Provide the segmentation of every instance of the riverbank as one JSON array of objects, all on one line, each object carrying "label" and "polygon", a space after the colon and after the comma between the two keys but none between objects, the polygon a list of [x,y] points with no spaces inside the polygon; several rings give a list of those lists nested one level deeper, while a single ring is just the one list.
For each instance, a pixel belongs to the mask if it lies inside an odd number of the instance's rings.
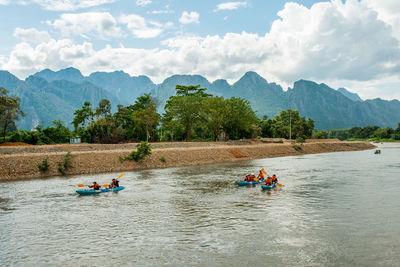
[{"label": "riverbank", "polygon": [[[353,151],[371,149],[376,146],[366,142],[344,142],[337,140],[308,140],[302,144],[293,144],[289,142],[278,143],[273,140],[258,140],[254,141],[220,142],[189,142],[156,143],[152,144],[152,155],[141,162],[123,161],[119,159],[126,156],[138,145],[134,143],[124,144],[89,144],[26,146],[0,147],[0,181],[8,181],[59,176],[58,164],[63,162],[66,154],[70,152],[72,156],[71,167],[65,170],[65,175],[76,175],[100,173],[130,171],[144,169],[149,169],[196,165],[242,161],[264,158],[343,151]],[[38,165],[47,157],[49,165],[48,171],[43,172],[39,171]]]}]

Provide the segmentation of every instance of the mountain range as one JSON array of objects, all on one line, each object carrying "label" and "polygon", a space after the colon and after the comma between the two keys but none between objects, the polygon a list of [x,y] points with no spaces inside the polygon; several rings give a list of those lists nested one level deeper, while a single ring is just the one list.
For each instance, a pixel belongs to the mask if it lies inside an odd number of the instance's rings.
[{"label": "mountain range", "polygon": [[160,112],[169,97],[175,94],[175,85],[201,85],[209,93],[227,98],[234,97],[246,98],[260,117],[266,115],[270,118],[288,108],[299,110],[301,116],[311,117],[315,122],[316,129],[334,129],[347,128],[358,126],[376,125],[382,127],[396,127],[400,120],[400,101],[396,100],[389,101],[380,99],[362,100],[358,95],[343,88],[336,90],[324,84],[318,84],[312,81],[302,80],[295,82],[293,87],[286,91],[278,84],[269,82],[255,72],[248,72],[231,86],[226,80],[221,79],[211,82],[199,75],[174,75],[166,79],[160,84],[155,84],[146,76],[133,77],[123,71],[107,72],[96,72],[84,77],[79,70],[74,68],[68,68],[57,71],[46,69],[29,76],[24,80],[20,80],[15,76],[7,71],[0,71],[0,86],[9,90],[11,95],[21,97],[21,107],[27,115],[17,123],[19,128],[32,129],[39,125],[46,126],[51,125],[53,120],[61,120],[70,127],[73,116],[74,110],[81,108],[84,101],[89,101],[95,107],[102,98],[110,99],[114,112],[118,104],[127,105],[134,103],[137,97],[145,93],[149,93],[156,98]]}]

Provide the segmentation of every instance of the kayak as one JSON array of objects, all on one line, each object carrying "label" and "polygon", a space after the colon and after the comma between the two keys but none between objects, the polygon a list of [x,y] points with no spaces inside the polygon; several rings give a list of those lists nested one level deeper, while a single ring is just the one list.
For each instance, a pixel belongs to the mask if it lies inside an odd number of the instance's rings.
[{"label": "kayak", "polygon": [[261,182],[259,181],[246,182],[242,181],[243,182],[237,182],[235,183],[239,186],[245,186],[258,184]]},{"label": "kayak", "polygon": [[126,187],[121,186],[119,187],[118,187],[110,189],[106,188],[98,190],[76,190],[76,192],[80,195],[93,195],[107,192],[111,192],[114,191],[114,192],[123,190]]},{"label": "kayak", "polygon": [[264,190],[268,190],[276,187],[276,184],[274,184],[269,186],[267,185],[261,185],[261,188]]}]

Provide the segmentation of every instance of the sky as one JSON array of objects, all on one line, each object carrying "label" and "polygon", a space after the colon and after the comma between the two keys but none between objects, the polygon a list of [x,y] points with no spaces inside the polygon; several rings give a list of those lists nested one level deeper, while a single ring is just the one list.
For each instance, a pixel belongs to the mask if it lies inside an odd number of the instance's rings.
[{"label": "sky", "polygon": [[85,75],[98,71],[110,71],[123,70],[132,76],[145,75],[157,83],[174,74],[201,74],[211,82],[217,79],[225,79],[232,84],[249,71],[255,71],[270,82],[276,82],[286,89],[298,80],[304,79],[326,84],[335,89],[342,87],[357,93],[364,99],[381,98],[389,100],[400,99],[400,0],[334,0],[328,1],[306,0],[242,0],[238,1],[184,0],[0,0],[0,12],[2,19],[0,26],[0,69],[7,70],[21,79],[46,68],[56,71],[68,67],[78,68]]}]

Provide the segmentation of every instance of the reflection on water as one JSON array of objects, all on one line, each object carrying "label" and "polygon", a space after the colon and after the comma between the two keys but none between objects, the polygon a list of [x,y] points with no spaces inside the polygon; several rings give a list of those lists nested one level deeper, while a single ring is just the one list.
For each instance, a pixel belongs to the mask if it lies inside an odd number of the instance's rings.
[{"label": "reflection on water", "polygon": [[[35,265],[59,265],[68,266],[87,265],[110,266],[126,265],[147,266],[241,266],[298,265],[302,266],[341,265],[358,266],[397,265],[400,261],[397,250],[400,240],[400,207],[398,200],[400,190],[399,169],[400,147],[392,144],[388,150],[381,146],[382,155],[374,155],[372,151],[333,153],[257,160],[249,162],[153,170],[126,173],[119,182],[127,188],[122,192],[79,197],[74,191],[77,184],[95,181],[106,183],[119,174],[109,174],[7,183],[2,183],[0,189],[0,265],[30,266]],[[284,188],[262,191],[260,186],[238,187],[233,183],[248,173],[257,171],[263,167],[271,174],[276,173]]]}]

